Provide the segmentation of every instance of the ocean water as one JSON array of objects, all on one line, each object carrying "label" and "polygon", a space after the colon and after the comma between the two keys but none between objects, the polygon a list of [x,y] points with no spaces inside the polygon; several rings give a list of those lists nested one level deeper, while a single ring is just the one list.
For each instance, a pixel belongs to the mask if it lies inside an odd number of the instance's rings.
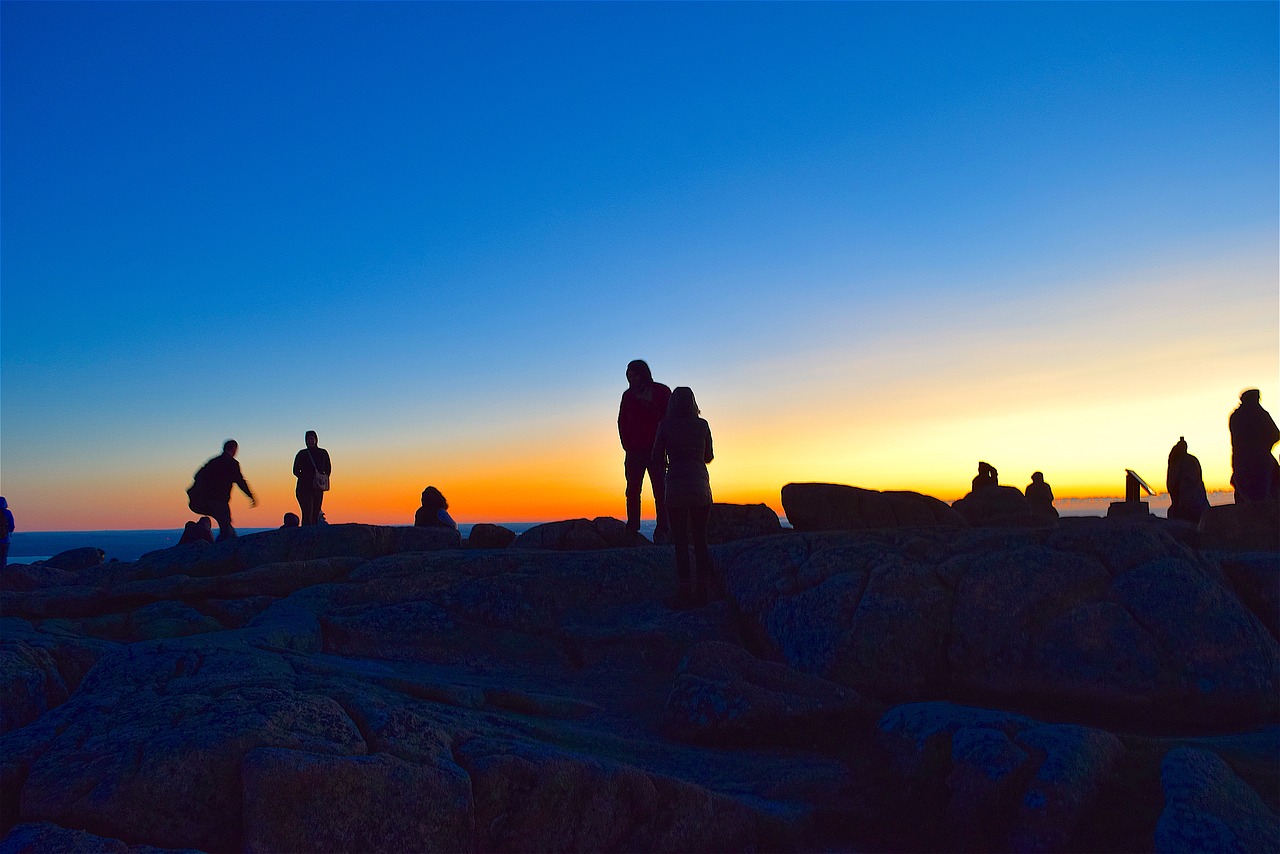
[{"label": "ocean water", "polygon": [[[106,560],[133,561],[145,553],[177,545],[183,529],[158,530],[94,531],[70,532],[13,532],[8,563],[23,564],[46,559],[63,551],[84,547],[95,547],[104,550]],[[516,533],[522,533],[540,523],[535,522],[500,523]],[[652,519],[641,522],[641,532],[651,538],[656,524]],[[257,528],[236,528],[240,536],[271,529]],[[473,525],[469,523],[459,523],[459,529],[463,537],[468,536]]]}]

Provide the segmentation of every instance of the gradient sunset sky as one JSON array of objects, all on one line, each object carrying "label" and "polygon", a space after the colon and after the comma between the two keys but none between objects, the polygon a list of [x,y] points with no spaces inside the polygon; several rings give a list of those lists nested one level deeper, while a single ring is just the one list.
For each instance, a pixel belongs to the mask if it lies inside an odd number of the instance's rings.
[{"label": "gradient sunset sky", "polygon": [[231,437],[260,506],[232,497],[237,527],[270,527],[295,506],[291,460],[312,428],[336,466],[324,511],[331,522],[410,523],[424,485],[439,486],[459,521],[523,521],[624,514],[622,462],[615,421],[628,360],[646,358],[659,382],[692,386],[717,441],[711,481],[718,501],[779,503],[781,485],[809,479],[961,497],[981,458],[1020,488],[1041,469],[1059,497],[1121,494],[1125,467],[1162,489],[1167,451],[1184,435],[1214,490],[1230,478],[1227,418],[1243,388],[1261,388],[1263,406],[1280,416],[1278,22],[1277,3],[848,4],[6,3],[1,7],[0,484],[23,530],[175,528],[191,517],[184,492],[195,470]]}]

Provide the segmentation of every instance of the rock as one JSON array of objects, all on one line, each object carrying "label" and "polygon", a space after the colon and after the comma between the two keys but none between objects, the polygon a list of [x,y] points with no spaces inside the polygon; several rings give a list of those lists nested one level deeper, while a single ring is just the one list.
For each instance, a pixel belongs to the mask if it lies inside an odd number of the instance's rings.
[{"label": "rock", "polygon": [[892,759],[894,769],[910,783],[903,797],[921,809],[919,820],[938,823],[938,832],[957,850],[1079,851],[1075,843],[1123,746],[1111,733],[1077,726],[1044,724],[1026,717],[1005,712],[940,703],[921,703],[895,707],[887,712],[878,725],[882,743]]},{"label": "rock", "polygon": [[721,642],[705,642],[691,649],[680,665],[666,705],[666,729],[673,737],[688,741],[755,746],[824,742],[839,738],[852,726],[867,725],[879,716],[881,707],[864,701],[854,691],[781,665],[756,659],[740,647]]},{"label": "rock", "polygon": [[1280,552],[1245,552],[1241,553],[1224,553],[1217,555],[1219,564],[1239,599],[1262,623],[1276,640],[1280,640]]},{"label": "rock", "polygon": [[106,553],[101,549],[93,547],[82,547],[64,551],[39,563],[43,566],[69,572],[75,572],[102,564]]},{"label": "rock", "polygon": [[1200,519],[1201,546],[1206,549],[1228,549],[1246,551],[1280,551],[1280,498],[1267,501],[1249,504],[1232,504],[1209,507]]},{"label": "rock", "polygon": [[1204,750],[1180,747],[1169,751],[1161,766],[1161,781],[1165,797],[1165,806],[1156,827],[1154,848],[1158,852],[1248,852],[1273,851],[1280,847],[1280,820],[1256,792],[1237,777],[1226,763],[1214,753]]},{"label": "rock", "polygon": [[51,626],[49,631],[38,631],[27,621],[14,618],[0,618],[0,734],[25,726],[64,701],[78,686],[81,680],[102,655],[115,648],[115,644],[60,633]]},{"label": "rock", "polygon": [[933,497],[906,491],[881,492],[850,486],[822,483],[790,483],[782,488],[781,496],[785,514],[792,527],[798,531],[855,530],[933,526],[964,527],[966,523],[962,517],[943,502]]},{"label": "rock", "polygon": [[1075,722],[1236,728],[1270,721],[1280,706],[1280,645],[1241,603],[1214,567],[1160,528],[1104,525],[1078,529],[929,529],[856,534],[808,534],[720,546],[716,561],[753,644],[766,656],[890,704],[937,697],[1055,712]]},{"label": "rock", "polygon": [[1021,491],[1011,486],[991,486],[971,492],[951,505],[971,526],[1041,526],[1050,520],[1040,516],[1030,507]]},{"label": "rock", "polygon": [[512,548],[574,551],[606,549],[649,543],[644,537],[638,534],[630,535],[625,531],[625,522],[611,517],[598,517],[593,520],[579,519],[547,523],[533,527],[516,537],[512,544]]},{"label": "rock", "polygon": [[782,529],[777,514],[765,504],[746,505],[714,503],[708,517],[707,539],[709,544],[714,545],[736,540],[781,533]]},{"label": "rock", "polygon": [[472,549],[500,549],[509,547],[516,538],[516,533],[500,525],[482,523],[473,525],[466,543],[466,547]]},{"label": "rock", "polygon": [[244,759],[242,775],[244,798],[244,850],[251,852],[300,851],[385,851],[448,852],[469,850],[473,832],[470,780],[450,759],[437,766],[415,764],[383,754],[368,756],[338,756],[275,748],[262,748],[250,751]]}]

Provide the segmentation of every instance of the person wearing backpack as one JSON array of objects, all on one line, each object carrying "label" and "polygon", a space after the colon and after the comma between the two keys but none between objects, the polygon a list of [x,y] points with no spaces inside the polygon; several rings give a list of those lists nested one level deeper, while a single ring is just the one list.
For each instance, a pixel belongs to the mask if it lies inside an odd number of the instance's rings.
[{"label": "person wearing backpack", "polygon": [[330,456],[326,450],[318,446],[318,437],[315,430],[305,432],[304,440],[306,445],[295,457],[293,465],[293,474],[297,477],[296,495],[301,511],[301,525],[306,526],[319,524],[324,493],[329,489],[329,478],[332,472]]},{"label": "person wearing backpack", "polygon": [[188,489],[189,507],[195,513],[212,517],[219,525],[218,541],[235,538],[237,533],[232,525],[229,504],[232,486],[236,485],[250,498],[252,508],[257,506],[256,499],[244,478],[235,456],[238,451],[238,443],[234,440],[227,440],[224,444],[222,454],[208,461],[196,472],[192,486]]}]

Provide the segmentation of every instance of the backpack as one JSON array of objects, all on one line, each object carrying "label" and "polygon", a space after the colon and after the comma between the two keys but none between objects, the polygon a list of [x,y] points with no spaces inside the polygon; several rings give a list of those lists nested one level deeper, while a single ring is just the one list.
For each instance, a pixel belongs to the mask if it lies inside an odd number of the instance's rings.
[{"label": "backpack", "polygon": [[202,516],[212,514],[208,508],[207,491],[202,478],[208,463],[195,473],[193,483],[187,490],[189,510]]}]

